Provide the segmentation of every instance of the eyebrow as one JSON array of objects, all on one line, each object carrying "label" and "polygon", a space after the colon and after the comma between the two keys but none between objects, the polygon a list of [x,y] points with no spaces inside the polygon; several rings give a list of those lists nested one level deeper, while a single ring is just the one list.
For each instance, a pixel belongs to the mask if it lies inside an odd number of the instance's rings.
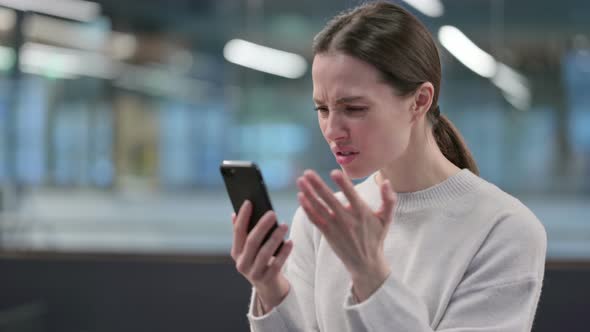
[{"label": "eyebrow", "polygon": [[[336,102],[336,104],[340,104],[345,103],[357,101],[367,99],[363,96],[347,96],[349,97],[345,97],[339,98]],[[314,102],[317,104],[322,104],[323,102],[314,98]]]}]

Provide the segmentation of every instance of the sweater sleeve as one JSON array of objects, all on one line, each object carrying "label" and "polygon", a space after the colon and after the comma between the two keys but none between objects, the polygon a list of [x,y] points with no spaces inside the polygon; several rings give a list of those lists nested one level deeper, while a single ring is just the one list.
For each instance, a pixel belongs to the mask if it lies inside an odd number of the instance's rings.
[{"label": "sweater sleeve", "polygon": [[293,250],[285,265],[284,272],[290,284],[290,291],[281,303],[270,311],[262,315],[259,303],[255,290],[253,290],[248,317],[252,332],[278,331],[319,331],[315,312],[314,287],[315,253],[311,223],[307,222],[304,211],[300,207],[296,212],[293,219],[290,236],[294,245]]},{"label": "sweater sleeve", "polygon": [[390,275],[381,287],[364,302],[356,304],[350,290],[344,307],[349,331],[402,331],[427,332],[431,331],[458,332],[478,331],[483,332],[515,332],[530,331],[540,294],[543,279],[546,250],[546,235],[543,227],[533,214],[527,210],[522,213],[500,216],[470,263],[468,269],[452,295],[444,314],[438,323],[431,323],[425,303],[399,280]]}]

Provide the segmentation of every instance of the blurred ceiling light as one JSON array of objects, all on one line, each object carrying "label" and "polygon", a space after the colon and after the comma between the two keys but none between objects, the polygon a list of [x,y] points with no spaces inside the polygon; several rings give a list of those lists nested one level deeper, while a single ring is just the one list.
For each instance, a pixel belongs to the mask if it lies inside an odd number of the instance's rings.
[{"label": "blurred ceiling light", "polygon": [[117,32],[112,32],[109,42],[110,46],[110,51],[113,58],[119,60],[124,60],[130,58],[134,56],[138,46],[137,38],[133,35],[125,33]]},{"label": "blurred ceiling light", "polygon": [[5,8],[0,8],[0,31],[9,31],[13,29],[15,25],[16,21],[16,15],[14,11],[14,10],[9,9]]},{"label": "blurred ceiling light", "polygon": [[225,57],[228,61],[245,67],[275,75],[293,79],[302,77],[305,73],[307,68],[307,62],[302,56],[292,53],[263,46],[243,40],[237,39],[233,39],[226,44],[223,51]]},{"label": "blurred ceiling light", "polygon": [[72,73],[78,65],[78,58],[68,54],[61,54],[44,51],[43,48],[39,49],[35,46],[28,43],[22,46],[19,66],[22,72],[55,78],[68,79],[77,78],[78,74]]},{"label": "blurred ceiling light", "polygon": [[491,80],[502,92],[504,96],[515,108],[523,111],[529,109],[531,104],[531,98],[530,85],[527,79],[513,69],[502,63],[498,63],[498,70]]},{"label": "blurred ceiling light", "polygon": [[0,6],[11,8],[23,11],[29,11],[86,22],[96,19],[100,13],[100,6],[98,3],[81,0],[4,0],[0,0]]},{"label": "blurred ceiling light", "polygon": [[32,15],[26,20],[24,34],[30,39],[38,40],[74,48],[102,52],[109,54],[115,59],[120,60],[128,59],[135,54],[137,47],[137,40],[135,36],[130,34],[112,31],[110,30],[108,21],[95,24],[89,24],[67,21],[40,15]]},{"label": "blurred ceiling light", "polygon": [[438,37],[442,45],[455,57],[468,68],[479,75],[489,79],[500,89],[507,101],[517,109],[522,110],[526,110],[530,108],[531,102],[531,96],[530,85],[528,81],[525,77],[506,65],[497,61],[490,55],[482,50],[458,29],[452,26],[442,26],[438,32]]},{"label": "blurred ceiling light", "polygon": [[476,45],[456,27],[450,26],[442,26],[438,32],[438,37],[442,45],[454,56],[467,67],[479,75],[488,78],[492,78],[496,71],[496,60],[491,56]]},{"label": "blurred ceiling light", "polygon": [[419,11],[425,15],[432,17],[439,17],[443,15],[444,9],[443,5],[440,0],[402,0]]},{"label": "blurred ceiling light", "polygon": [[110,32],[109,30],[95,25],[73,22],[46,16],[38,15],[32,15],[25,20],[24,32],[25,36],[31,39],[47,41],[65,46],[97,51],[104,48],[107,37]]},{"label": "blurred ceiling light", "polygon": [[52,77],[65,78],[72,78],[80,76],[87,76],[105,79],[111,79],[115,78],[117,72],[115,65],[111,59],[98,53],[84,51],[64,48],[30,42],[26,42],[21,49],[20,66],[22,71],[24,72]]},{"label": "blurred ceiling light", "polygon": [[8,47],[4,46],[0,46],[0,70],[2,71],[6,71],[11,69],[14,64],[15,58],[15,53],[13,48]]}]

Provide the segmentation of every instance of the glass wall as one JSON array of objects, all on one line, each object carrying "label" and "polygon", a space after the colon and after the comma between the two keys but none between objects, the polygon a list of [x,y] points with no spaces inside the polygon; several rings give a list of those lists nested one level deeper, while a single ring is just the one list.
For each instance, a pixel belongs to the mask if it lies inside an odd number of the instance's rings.
[{"label": "glass wall", "polygon": [[[66,7],[49,10],[32,2],[29,8],[0,7],[0,245],[8,250],[204,253],[227,253],[231,244],[230,206],[217,169],[222,159],[254,160],[261,166],[279,217],[288,222],[297,206],[294,182],[304,169],[315,168],[324,178],[336,164],[318,128],[311,95],[311,40],[333,14],[361,3],[357,1],[149,1],[91,1],[73,11]],[[452,0],[435,2],[432,8],[414,8],[411,1],[399,2],[425,22],[438,41],[443,63],[441,109],[461,130],[480,167],[481,176],[522,200],[538,215],[549,233],[549,256],[553,259],[590,259],[590,98],[586,92],[590,87],[590,3],[582,0],[550,1]],[[270,55],[255,70],[239,63],[251,42],[291,54],[274,66]],[[456,45],[455,40],[466,40],[487,56],[482,60]],[[493,72],[485,72],[492,58]]]}]

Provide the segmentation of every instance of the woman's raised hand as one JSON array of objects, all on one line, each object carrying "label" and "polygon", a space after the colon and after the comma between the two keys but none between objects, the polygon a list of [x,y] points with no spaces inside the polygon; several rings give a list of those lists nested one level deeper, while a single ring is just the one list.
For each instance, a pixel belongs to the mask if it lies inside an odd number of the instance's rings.
[{"label": "woman's raised hand", "polygon": [[384,240],[393,218],[393,212],[396,201],[396,197],[388,180],[381,185],[382,207],[377,211],[372,211],[356,192],[352,183],[341,171],[336,170],[331,173],[331,178],[341,189],[349,203],[344,205],[335,197],[332,191],[314,171],[308,170],[296,181],[299,188],[298,198],[301,205],[310,220],[321,232],[333,250],[343,263],[349,272],[353,283],[353,292],[361,301],[369,297],[385,280],[390,272],[390,267],[384,256]]}]

